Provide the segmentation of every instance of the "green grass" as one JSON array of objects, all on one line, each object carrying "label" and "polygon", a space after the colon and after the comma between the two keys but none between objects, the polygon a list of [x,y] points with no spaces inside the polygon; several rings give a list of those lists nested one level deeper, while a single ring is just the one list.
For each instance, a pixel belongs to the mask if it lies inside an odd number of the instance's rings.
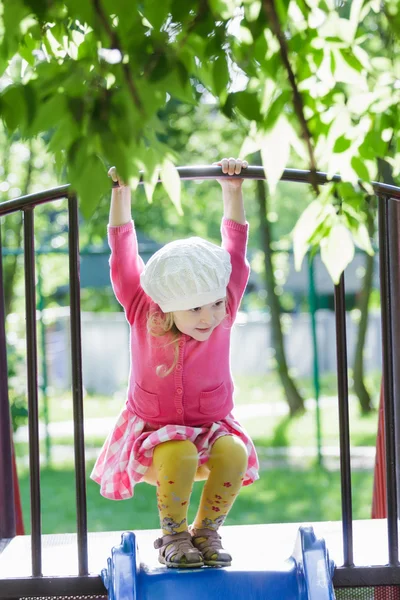
[{"label": "green grass", "polygon": [[[270,447],[288,447],[292,446],[309,447],[315,447],[317,438],[316,410],[309,410],[304,414],[291,418],[284,416],[257,418],[246,421],[246,428],[259,445]],[[352,446],[375,446],[377,430],[378,415],[377,410],[366,416],[360,416],[357,402],[353,398],[349,407],[350,431],[350,441]],[[320,410],[320,425],[322,445],[339,447],[339,426],[338,409],[335,402],[328,406],[322,406]]]},{"label": "green grass", "polygon": [[[340,477],[339,472],[327,472],[317,467],[309,470],[273,469],[262,472],[260,480],[251,486],[243,488],[227,519],[226,525],[267,523],[304,522],[340,520],[341,515]],[[98,485],[88,479],[87,485],[88,531],[106,531],[132,529],[159,528],[159,523],[155,499],[155,488],[146,484],[136,486],[134,499],[116,502],[100,497]],[[52,469],[43,468],[41,473],[42,521],[43,533],[59,533],[76,531],[74,469],[70,467]],[[362,519],[370,517],[372,490],[372,473],[365,471],[354,471],[353,476],[353,518]],[[29,533],[29,475],[26,470],[19,474],[26,532]],[[196,483],[192,496],[189,519],[193,519],[202,488],[202,483]],[[88,475],[93,464],[89,464],[87,471]]]}]

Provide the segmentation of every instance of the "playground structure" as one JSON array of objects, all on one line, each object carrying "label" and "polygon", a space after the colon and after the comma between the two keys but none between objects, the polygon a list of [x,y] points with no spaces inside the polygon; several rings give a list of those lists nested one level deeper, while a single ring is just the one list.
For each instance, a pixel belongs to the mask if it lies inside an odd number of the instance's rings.
[{"label": "playground structure", "polygon": [[[172,573],[151,563],[146,556],[138,561],[135,538],[130,534],[124,534],[121,547],[117,547],[121,533],[87,534],[80,313],[78,203],[68,185],[0,204],[0,217],[21,210],[24,214],[24,238],[30,465],[31,493],[31,536],[16,536],[16,519],[13,486],[13,464],[7,381],[3,376],[0,383],[0,598],[87,596],[109,598],[140,600],[162,594],[163,598],[203,597],[206,586],[216,588],[215,594],[223,593],[229,598],[284,598],[318,600],[333,598],[332,581],[337,598],[397,598],[400,590],[400,569],[398,553],[398,514],[396,440],[399,430],[399,412],[394,400],[398,395],[400,371],[400,318],[393,309],[399,305],[400,225],[400,188],[383,184],[373,183],[379,206],[379,233],[382,327],[382,341],[385,439],[386,502],[387,520],[352,522],[351,478],[345,308],[345,275],[334,289],[336,324],[338,398],[339,404],[342,499],[342,522],[313,524],[325,541],[315,539],[311,530],[300,529],[301,547],[312,551],[303,555],[297,551],[288,559],[299,524],[224,527],[225,537],[231,536],[237,566],[229,570],[204,569],[191,573]],[[76,476],[77,535],[43,536],[41,530],[37,363],[34,226],[34,210],[36,205],[68,197],[71,334],[71,353],[73,386],[75,471]],[[213,179],[220,175],[220,167],[180,167],[178,171],[182,179]],[[7,373],[4,303],[0,294],[0,373]],[[260,557],[255,564],[240,555],[241,538],[252,541],[242,546],[255,548],[255,539],[264,540],[256,552]],[[285,170],[282,179],[307,184],[311,179],[308,171]],[[154,532],[136,532],[140,553],[155,537]],[[320,553],[313,576],[308,579],[305,566],[314,551]],[[265,179],[262,167],[249,167],[240,177]],[[325,174],[317,173],[318,183],[328,182]],[[333,564],[326,554],[325,545],[336,566],[332,576]],[[0,288],[2,276],[0,238]],[[272,565],[281,559],[281,568]],[[119,584],[128,582],[127,589]]]}]

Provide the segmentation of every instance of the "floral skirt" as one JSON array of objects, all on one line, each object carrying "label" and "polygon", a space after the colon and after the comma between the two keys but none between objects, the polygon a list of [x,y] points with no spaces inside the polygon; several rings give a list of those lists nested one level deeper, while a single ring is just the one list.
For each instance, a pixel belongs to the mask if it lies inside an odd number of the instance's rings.
[{"label": "floral skirt", "polygon": [[135,485],[143,481],[146,472],[152,464],[153,451],[155,447],[161,443],[172,440],[189,440],[196,446],[199,456],[199,467],[208,461],[211,447],[218,438],[225,435],[231,435],[239,437],[246,446],[248,454],[248,464],[244,479],[243,485],[249,485],[258,479],[258,460],[254,445],[246,431],[230,414],[223,420],[213,423],[209,426],[200,426],[194,427],[178,425],[169,425],[157,427],[151,426],[125,407],[121,412],[113,429],[110,433],[101,450],[90,477],[100,485],[100,494],[108,499],[120,500],[129,498],[133,496]]}]

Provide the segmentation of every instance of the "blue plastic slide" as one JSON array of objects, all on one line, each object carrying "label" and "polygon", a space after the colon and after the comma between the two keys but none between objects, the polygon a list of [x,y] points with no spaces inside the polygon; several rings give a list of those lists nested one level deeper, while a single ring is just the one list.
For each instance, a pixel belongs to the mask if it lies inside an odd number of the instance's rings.
[{"label": "blue plastic slide", "polygon": [[135,534],[128,531],[122,535],[121,545],[112,549],[107,568],[102,571],[102,577],[108,592],[109,600],[187,600],[312,600],[334,600],[335,596],[332,581],[334,565],[330,559],[323,539],[317,539],[311,527],[300,527],[298,533],[293,553],[283,564],[270,570],[266,564],[265,570],[241,570],[240,566],[222,569],[206,567],[198,569],[169,569],[163,566],[149,567],[140,562]]}]

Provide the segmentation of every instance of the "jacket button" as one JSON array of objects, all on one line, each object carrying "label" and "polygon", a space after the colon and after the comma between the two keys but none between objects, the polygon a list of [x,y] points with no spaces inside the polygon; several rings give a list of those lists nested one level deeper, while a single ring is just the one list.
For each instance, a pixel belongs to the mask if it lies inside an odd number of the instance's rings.
[{"label": "jacket button", "polygon": [[181,395],[183,391],[182,388],[177,388],[176,393],[177,391],[177,394]]},{"label": "jacket button", "polygon": [[179,414],[179,415],[183,413],[183,410],[181,409],[177,409],[177,414]]}]

